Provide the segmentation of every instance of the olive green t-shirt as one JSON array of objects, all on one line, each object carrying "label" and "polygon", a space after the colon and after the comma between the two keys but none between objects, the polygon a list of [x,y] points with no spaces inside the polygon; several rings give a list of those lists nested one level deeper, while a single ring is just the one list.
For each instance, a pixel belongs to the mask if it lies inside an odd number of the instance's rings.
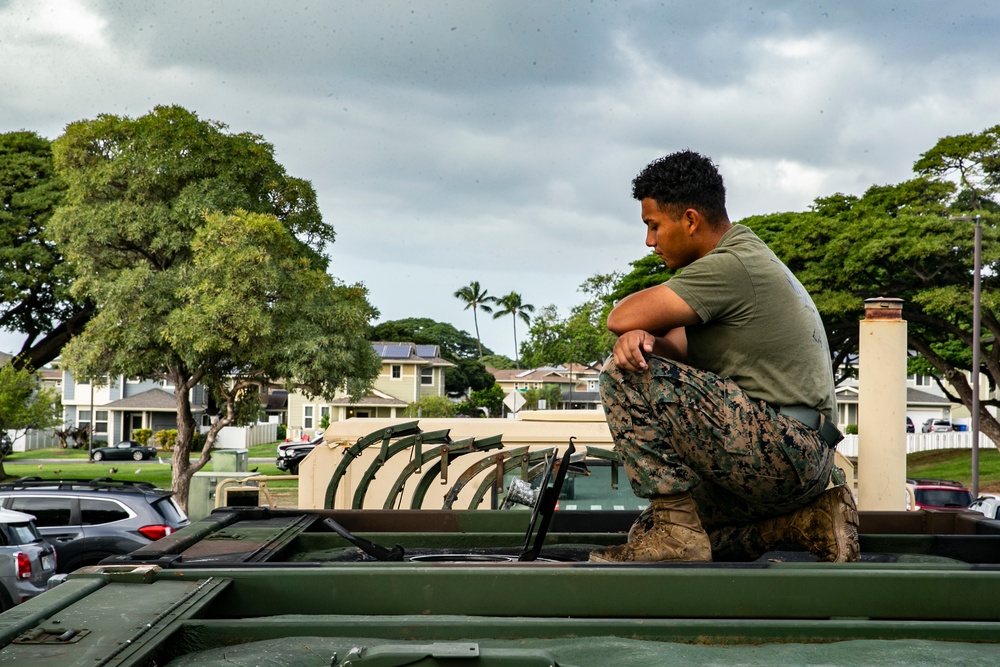
[{"label": "olive green t-shirt", "polygon": [[817,410],[833,421],[836,416],[835,392],[829,349],[821,319],[810,296],[791,272],[750,229],[742,225],[734,225],[708,254],[690,264],[665,283],[701,317],[702,324],[687,327],[688,364],[731,379],[751,397],[781,406],[804,405]]}]

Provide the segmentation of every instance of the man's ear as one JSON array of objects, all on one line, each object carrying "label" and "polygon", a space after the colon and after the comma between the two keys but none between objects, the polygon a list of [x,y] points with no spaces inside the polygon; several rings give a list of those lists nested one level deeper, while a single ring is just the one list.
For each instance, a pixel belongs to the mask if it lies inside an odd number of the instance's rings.
[{"label": "man's ear", "polygon": [[682,219],[686,227],[687,233],[692,236],[700,230],[704,223],[704,219],[698,211],[692,208],[686,208],[682,215]]}]

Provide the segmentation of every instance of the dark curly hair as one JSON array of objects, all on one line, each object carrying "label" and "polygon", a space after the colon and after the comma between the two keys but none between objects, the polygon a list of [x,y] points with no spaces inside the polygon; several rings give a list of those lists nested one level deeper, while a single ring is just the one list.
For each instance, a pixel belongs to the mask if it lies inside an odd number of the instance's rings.
[{"label": "dark curly hair", "polygon": [[667,155],[648,164],[632,181],[633,197],[638,200],[650,198],[656,201],[660,208],[678,214],[685,208],[694,208],[714,227],[728,221],[725,200],[725,188],[721,174],[710,158],[689,150],[685,150]]}]

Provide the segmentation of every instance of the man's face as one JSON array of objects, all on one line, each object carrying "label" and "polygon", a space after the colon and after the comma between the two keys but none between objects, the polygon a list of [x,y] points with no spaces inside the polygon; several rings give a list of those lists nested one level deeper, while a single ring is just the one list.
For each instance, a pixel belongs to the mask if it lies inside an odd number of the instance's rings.
[{"label": "man's face", "polygon": [[655,199],[645,198],[641,200],[641,213],[643,221],[647,226],[646,245],[654,250],[671,270],[686,266],[698,258],[690,227],[683,214],[675,218],[667,211],[661,209]]}]

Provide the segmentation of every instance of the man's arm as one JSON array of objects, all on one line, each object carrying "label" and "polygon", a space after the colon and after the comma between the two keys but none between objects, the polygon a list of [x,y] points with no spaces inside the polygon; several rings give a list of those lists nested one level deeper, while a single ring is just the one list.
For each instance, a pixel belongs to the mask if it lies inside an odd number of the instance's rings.
[{"label": "man's arm", "polygon": [[690,306],[666,285],[658,285],[628,296],[617,304],[608,316],[608,329],[619,336],[614,349],[614,358],[616,365],[624,370],[636,372],[644,370],[647,366],[643,353],[650,353],[680,361],[686,361],[687,345],[684,327],[702,322],[700,318]]}]

